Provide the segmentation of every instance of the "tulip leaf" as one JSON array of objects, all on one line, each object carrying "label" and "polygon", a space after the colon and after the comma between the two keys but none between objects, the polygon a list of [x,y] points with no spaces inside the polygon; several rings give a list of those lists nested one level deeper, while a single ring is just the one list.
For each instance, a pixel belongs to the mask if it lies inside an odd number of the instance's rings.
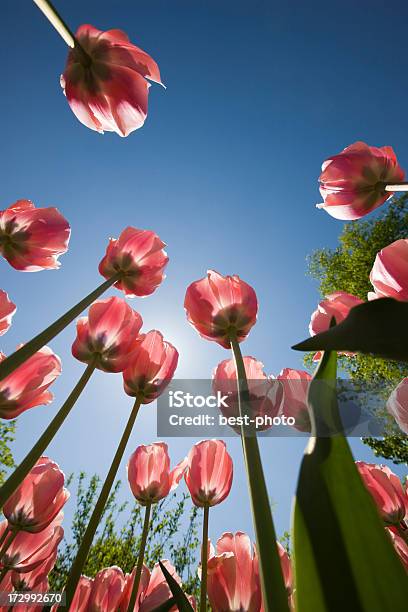
[{"label": "tulip leaf", "polygon": [[381,357],[401,361],[408,361],[408,302],[400,302],[390,298],[382,298],[353,307],[344,321],[326,331],[309,338],[304,341],[293,346],[295,350],[309,351],[328,350],[368,353]]},{"label": "tulip leaf", "polygon": [[180,586],[175,579],[174,579],[161,561],[159,561],[160,567],[168,585],[173,595],[173,598],[180,612],[189,612],[194,611],[187,597]]},{"label": "tulip leaf", "polygon": [[312,425],[312,433],[301,466],[293,514],[293,532],[296,590],[296,612],[343,612],[347,610],[355,612],[377,612],[405,610],[408,599],[408,580],[402,564],[394,550],[372,499],[362,482],[346,439],[340,432],[327,437],[314,437],[317,420],[325,419],[326,424],[335,432],[339,421],[336,393],[336,353],[324,353],[309,390],[309,402]]}]

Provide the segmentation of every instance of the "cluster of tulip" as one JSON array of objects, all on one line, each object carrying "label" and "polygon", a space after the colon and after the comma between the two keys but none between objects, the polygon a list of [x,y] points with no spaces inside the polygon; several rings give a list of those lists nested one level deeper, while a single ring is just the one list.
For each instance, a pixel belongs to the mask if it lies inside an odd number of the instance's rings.
[{"label": "cluster of tulip", "polygon": [[[195,444],[188,456],[171,471],[166,444],[160,442],[137,448],[128,461],[128,480],[134,496],[145,508],[145,521],[134,571],[125,577],[120,567],[103,568],[92,581],[81,574],[141,405],[154,402],[174,376],[179,353],[156,329],[141,334],[142,318],[122,297],[98,298],[112,286],[131,298],[151,295],[162,282],[167,261],[164,244],[154,232],[127,227],[117,239],[111,239],[98,270],[106,280],[71,309],[9,357],[0,356],[0,417],[10,420],[29,409],[52,401],[50,387],[61,371],[61,362],[46,345],[89,306],[88,316],[79,319],[71,354],[86,365],[82,376],[50,424],[0,490],[0,503],[6,519],[0,526],[0,591],[24,590],[47,591],[47,577],[54,564],[62,533],[62,508],[68,498],[63,475],[56,464],[43,454],[71,411],[95,369],[110,373],[122,373],[125,393],[135,400],[65,586],[66,606],[71,611],[107,612],[180,608],[194,610],[196,603],[181,592],[180,579],[169,562],[158,563],[151,572],[144,564],[144,552],[148,535],[151,506],[167,496],[184,476],[194,504],[203,509],[203,535],[199,573],[201,577],[200,612],[206,611],[207,595],[214,612],[287,610],[295,606],[306,611],[329,609],[320,602],[332,598],[330,586],[317,579],[327,577],[328,565],[325,543],[317,542],[314,524],[316,511],[299,486],[300,510],[296,510],[294,575],[291,560],[276,538],[257,438],[240,429],[257,548],[243,532],[222,534],[215,549],[208,542],[209,508],[224,501],[232,485],[233,466],[224,442],[212,439]],[[148,79],[162,83],[157,63],[118,30],[104,32],[83,24],[74,36],[47,0],[34,0],[71,48],[61,83],[72,110],[83,124],[97,132],[114,131],[123,136],[142,126],[147,114]],[[225,276],[210,270],[206,277],[189,285],[184,304],[189,322],[202,337],[232,351],[232,359],[223,360],[214,371],[214,385],[235,381],[238,414],[246,416],[254,399],[260,399],[260,410],[273,416],[280,411],[295,417],[298,429],[312,432],[310,456],[320,443],[313,435],[315,408],[310,375],[300,370],[282,369],[276,397],[259,396],[251,381],[268,380],[259,361],[241,354],[240,346],[256,322],[258,306],[255,290],[237,276]],[[333,454],[340,472],[366,509],[376,542],[386,557],[388,575],[396,586],[388,588],[387,603],[405,601],[400,579],[402,568],[390,545],[391,540],[403,564],[408,568],[408,497],[397,477],[384,467],[358,463],[358,470],[386,525],[387,541],[381,528],[377,530],[378,514],[366,503],[365,492],[341,436],[336,437],[336,453],[326,445],[308,479],[308,488],[322,485],[324,515],[317,517],[322,523],[336,511],[326,472],[322,484],[321,457],[326,471]],[[385,202],[394,192],[408,189],[404,176],[391,147],[375,148],[359,141],[324,163],[320,178],[323,201],[319,206],[338,219],[359,219]],[[67,220],[54,208],[39,208],[22,199],[0,213],[0,253],[17,270],[31,272],[59,267],[59,257],[67,251],[71,231]],[[368,296],[369,300],[386,297],[408,302],[408,239],[401,239],[383,249],[376,258],[370,277],[374,290]],[[328,329],[334,319],[339,324],[363,300],[340,291],[321,301],[310,322],[311,336]],[[373,594],[359,585],[353,559],[355,551],[346,551],[347,537],[342,532],[339,559],[352,586],[349,595],[364,611]],[[407,379],[392,394],[388,406],[403,430],[408,430]],[[0,291],[0,335],[7,332],[16,309],[6,292]],[[329,525],[331,530],[346,529],[352,515],[347,511]],[[316,355],[320,362],[316,377],[322,376],[332,356]],[[360,522],[356,547],[363,549],[364,524]],[[301,554],[308,555],[310,568],[301,567]],[[308,584],[307,572],[315,569],[312,587]],[[319,604],[302,603],[317,594]]]},{"label": "cluster of tulip", "polygon": [[[88,316],[77,320],[77,336],[72,346],[72,354],[87,366],[79,381],[53,420],[22,462],[2,487],[0,494],[1,503],[9,503],[10,496],[29,479],[41,455],[57,433],[96,368],[106,372],[122,372],[125,392],[136,399],[81,545],[66,586],[68,605],[72,602],[85,561],[141,404],[146,404],[155,400],[171,379],[177,366],[178,352],[155,330],[141,334],[142,318],[120,297],[95,300],[96,294],[113,284],[128,295],[147,295],[153,292],[161,282],[167,260],[161,240],[152,232],[127,228],[116,241],[112,239],[98,269],[109,280],[84,300],[92,302]],[[232,482],[232,462],[221,441],[199,443],[187,459],[169,474],[167,450],[163,445],[137,449],[129,464],[129,481],[136,498],[146,506],[145,529],[129,605],[133,610],[143,570],[143,551],[148,531],[150,507],[169,492],[186,471],[186,481],[195,504],[204,507],[204,542],[208,537],[208,508],[222,501],[228,493]],[[218,342],[226,348],[233,347],[235,357],[248,373],[266,378],[261,364],[252,358],[241,359],[239,345],[256,321],[257,299],[253,289],[237,277],[225,277],[210,271],[206,278],[191,284],[186,293],[185,307],[190,321],[202,336]],[[0,364],[2,398],[1,411],[3,418],[13,418],[29,408],[51,401],[52,396],[48,389],[61,371],[60,361],[47,346],[35,351],[39,341],[49,340],[74,317],[79,307],[84,308],[83,301]],[[25,239],[20,241],[20,250],[24,249],[26,270],[32,264],[31,253],[37,258],[38,252],[31,247],[36,238],[35,227],[26,216],[21,220],[18,205],[5,210],[13,212],[13,230],[19,237],[24,233]],[[48,224],[46,208],[41,229],[48,228],[47,241],[42,239],[42,249],[52,244],[53,266],[63,247],[52,227]],[[156,479],[144,486],[138,480],[138,474],[147,477],[150,463],[166,470],[160,481],[163,486],[158,488]],[[214,380],[219,382],[224,378],[237,378],[233,362],[227,359],[218,366]],[[207,545],[203,545],[202,564],[202,606],[206,604]],[[257,469],[264,483],[258,448],[250,440],[244,443],[251,445]],[[9,261],[13,265],[14,232],[9,233]],[[199,470],[202,464],[206,466],[206,474],[200,478]],[[10,322],[9,312],[4,319],[4,331]],[[41,209],[35,209],[31,205],[29,210],[41,215]],[[279,561],[279,546],[275,555]]]},{"label": "cluster of tulip", "polygon": [[[80,575],[141,404],[151,403],[160,395],[175,373],[178,351],[155,330],[142,334],[142,317],[120,297],[94,300],[87,316],[77,320],[77,336],[72,346],[73,355],[88,366],[80,380],[50,425],[0,491],[0,496],[8,522],[3,524],[0,557],[3,583],[2,588],[47,589],[47,575],[55,561],[57,546],[62,536],[61,509],[68,496],[63,486],[63,475],[55,464],[41,456],[69,413],[95,368],[108,372],[122,372],[125,393],[136,399],[133,408],[68,580],[67,597],[72,610],[85,609],[108,592],[113,609],[149,609],[154,584],[161,583],[160,598],[171,599],[171,593],[158,565],[151,574],[143,563],[151,506],[167,496],[184,475],[194,504],[204,508],[204,521],[201,566],[203,610],[207,594],[214,610],[262,609],[262,576],[257,553],[252,553],[249,538],[244,534],[224,534],[218,542],[216,551],[207,548],[209,508],[223,501],[228,494],[232,484],[232,462],[222,441],[206,441],[196,444],[188,456],[171,471],[167,447],[163,442],[139,447],[129,459],[128,478],[133,495],[146,508],[145,522],[137,564],[131,576],[125,577],[119,568],[104,568],[93,581]],[[222,361],[214,371],[214,385],[222,386],[225,381],[246,382],[249,401],[256,395],[255,381],[273,381],[263,373],[263,365],[253,357],[242,357],[239,346],[256,322],[258,305],[255,291],[237,276],[225,277],[211,270],[205,278],[191,284],[186,293],[185,304],[188,319],[202,337],[232,349],[234,358]],[[168,258],[163,250],[164,245],[153,232],[127,228],[117,240],[111,239],[99,269],[108,280],[97,291],[113,284],[128,295],[149,295],[160,285]],[[0,363],[0,413],[3,418],[11,419],[28,409],[51,401],[50,386],[61,372],[60,359],[46,346],[34,352],[32,340]],[[66,247],[66,237],[59,238],[54,226],[47,221],[48,209],[35,209],[32,204],[20,219],[20,206],[12,206],[1,214],[13,212],[12,227],[20,239],[19,250],[24,253],[24,269],[29,269],[42,258],[44,270]],[[271,399],[266,391],[260,404],[264,413],[275,414],[280,410],[295,416],[297,428],[309,432],[311,427],[307,404],[307,395],[311,377],[307,372],[285,368],[278,376],[281,394]],[[310,333],[314,334],[328,328],[333,316],[339,323],[361,299],[339,292],[321,302],[311,318]],[[255,438],[243,437],[250,489],[254,470],[258,477],[257,486],[264,480]],[[277,552],[289,605],[293,607],[293,582],[290,561],[282,546],[277,542]],[[408,551],[403,528],[403,512],[398,514],[398,525],[388,529],[397,551],[405,563]],[[2,291],[3,312],[2,333],[10,326],[15,306]],[[36,248],[36,230],[27,211],[41,219],[42,243]],[[14,232],[9,230],[8,259],[13,266]],[[247,578],[242,586],[237,579],[237,568],[244,567]],[[19,364],[19,352],[29,346],[31,354]],[[71,310],[61,318],[66,325],[75,315]],[[394,486],[400,481],[381,467],[379,472],[389,475]],[[50,340],[55,333],[54,324],[45,330]],[[1,367],[6,364],[11,371],[4,377]],[[24,582],[15,573],[25,573]],[[40,252],[50,245],[47,255]]]}]

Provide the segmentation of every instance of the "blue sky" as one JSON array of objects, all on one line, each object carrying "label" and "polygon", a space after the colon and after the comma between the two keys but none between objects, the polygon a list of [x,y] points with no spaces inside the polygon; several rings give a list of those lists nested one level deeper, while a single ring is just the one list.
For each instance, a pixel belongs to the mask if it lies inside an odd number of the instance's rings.
[{"label": "blue sky", "polygon": [[[408,170],[406,48],[407,4],[375,0],[310,2],[152,0],[148,2],[93,0],[82,2],[55,0],[58,8],[72,28],[88,22],[101,29],[120,28],[158,61],[167,89],[151,86],[148,119],[144,127],[124,140],[114,134],[98,135],[80,124],[69,109],[58,82],[68,49],[30,0],[2,0],[2,68],[1,209],[20,198],[31,198],[37,206],[57,206],[72,224],[72,239],[60,270],[30,274],[19,273],[0,260],[1,286],[19,307],[11,330],[1,340],[1,348],[8,354],[101,282],[97,269],[109,236],[117,236],[126,225],[155,230],[166,243],[170,261],[165,282],[152,297],[131,302],[144,318],[144,329],[157,328],[180,349],[179,378],[207,378],[215,365],[229,354],[218,345],[201,340],[185,320],[183,302],[186,285],[203,276],[207,268],[238,274],[256,289],[260,305],[259,320],[242,349],[265,363],[267,373],[277,374],[283,367],[302,367],[302,357],[289,347],[307,335],[307,324],[319,298],[315,284],[306,274],[305,257],[316,248],[335,245],[343,223],[314,208],[319,199],[317,180],[322,160],[360,138],[373,145],[393,145],[402,166]],[[105,474],[133,401],[123,393],[120,375],[95,373],[68,421],[48,451],[67,473],[83,470]],[[279,534],[288,528],[291,504],[304,439],[268,439],[261,441],[268,487],[275,504],[275,520]],[[73,324],[51,344],[63,362],[63,374],[54,386],[55,400],[51,406],[34,409],[19,418],[15,457],[20,460],[60,406],[84,369],[69,353],[75,333]],[[235,462],[235,480],[229,500],[211,512],[210,533],[214,539],[226,530],[252,530],[238,440],[227,440]],[[126,456],[140,443],[155,441],[155,405],[142,409]],[[173,463],[181,459],[195,440],[172,438],[169,442]],[[357,459],[373,459],[369,449],[356,440],[351,443]]]}]

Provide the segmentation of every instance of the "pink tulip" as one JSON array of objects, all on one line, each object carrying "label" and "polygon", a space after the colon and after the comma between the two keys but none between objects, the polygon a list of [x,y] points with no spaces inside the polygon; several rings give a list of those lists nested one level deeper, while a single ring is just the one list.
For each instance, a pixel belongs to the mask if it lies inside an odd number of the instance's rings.
[{"label": "pink tulip", "polygon": [[168,258],[164,249],[165,245],[154,231],[137,229],[133,227],[127,227],[120,235],[118,239],[111,238],[104,257],[99,264],[99,271],[101,275],[108,279],[119,272],[123,275],[114,285],[117,289],[121,290],[129,297],[142,297],[152,294],[165,278],[164,269],[168,262]]},{"label": "pink tulip", "polygon": [[300,431],[305,432],[310,432],[311,426],[307,400],[310,382],[312,378],[308,372],[289,368],[283,368],[277,378],[283,386],[284,394],[281,412],[287,417],[291,417],[295,418],[295,422],[294,427]]},{"label": "pink tulip", "polygon": [[318,304],[318,308],[312,313],[311,320],[309,326],[309,332],[311,336],[313,336],[329,329],[332,317],[334,317],[337,324],[341,322],[346,318],[353,307],[363,303],[363,300],[357,297],[342,291],[338,291],[329,295]]},{"label": "pink tulip", "polygon": [[[127,612],[130,600],[131,595],[136,572],[136,568],[134,568],[131,574],[126,574],[125,579],[125,584],[122,597],[119,608],[118,607],[119,612]],[[150,577],[150,572],[148,568],[144,565],[143,565],[134,608],[134,612],[139,612],[140,606],[140,602],[148,586]]]},{"label": "pink tulip", "polygon": [[408,545],[401,536],[393,531],[392,528],[385,528],[390,537],[392,541],[394,548],[398,555],[407,572],[408,572]]},{"label": "pink tulip", "polygon": [[[18,531],[15,537],[0,561],[0,567],[6,567],[11,571],[22,573],[26,573],[31,572],[41,565],[53,555],[64,535],[64,529],[60,526],[64,514],[60,513],[53,522],[40,532],[31,533],[24,531]],[[3,521],[0,525],[0,537],[8,527],[7,521]]]},{"label": "pink tulip", "polygon": [[387,410],[392,415],[402,431],[408,435],[408,377],[403,379],[391,394],[387,402]]},{"label": "pink tulip", "polygon": [[9,523],[11,529],[23,530],[34,533],[42,531],[55,519],[69,498],[69,492],[64,487],[65,477],[58,465],[46,457],[41,457],[25,478],[21,484],[3,506],[3,512]]},{"label": "pink tulip", "polygon": [[88,603],[92,589],[93,581],[89,578],[85,576],[81,576],[77,585],[73,599],[70,608],[70,612],[88,612]]},{"label": "pink tulip", "polygon": [[110,131],[124,137],[142,126],[147,116],[149,82],[145,79],[161,84],[160,72],[156,62],[145,52],[131,43],[123,31],[114,29],[103,32],[90,25],[86,24],[79,27],[76,33],[76,37],[86,54],[81,54],[74,48],[69,53],[65,70],[61,78],[61,84],[70,106],[79,121],[89,128],[99,132]]},{"label": "pink tulip", "polygon": [[403,521],[408,514],[408,498],[407,493],[403,488],[401,482],[397,476],[386,466],[367,463],[357,460],[356,464],[365,485],[377,506],[382,518],[387,525],[397,525]]},{"label": "pink tulip", "polygon": [[320,178],[320,192],[325,202],[316,206],[325,210],[332,216],[338,219],[345,220],[359,219],[377,208],[394,194],[385,190],[386,185],[403,181],[405,174],[398,163],[393,149],[387,146],[379,148],[369,146],[363,142],[357,142],[345,148],[340,154],[331,157],[323,163]]},{"label": "pink tulip", "polygon": [[93,581],[92,588],[88,599],[87,612],[117,612],[119,606],[122,598],[125,586],[125,578],[122,571],[119,567],[113,566],[105,569],[98,572]]},{"label": "pink tulip", "polygon": [[142,324],[142,317],[128,305],[123,298],[111,297],[103,300],[98,300],[90,307],[88,317],[83,317],[77,320],[77,336],[72,346],[72,354],[79,360],[88,364],[94,362],[98,368],[106,372],[119,372],[124,370],[132,352]]},{"label": "pink tulip", "polygon": [[57,547],[48,558],[32,571],[22,574],[15,572],[11,572],[11,581],[16,591],[21,591],[25,590],[32,591],[37,591],[38,586],[47,582],[47,578],[50,571],[54,568],[57,557]]},{"label": "pink tulip", "polygon": [[67,251],[70,235],[70,227],[67,221],[56,208],[36,208],[30,200],[19,200],[0,213],[0,252],[13,268],[18,270],[32,272],[48,269],[57,269],[60,265],[58,258]]},{"label": "pink tulip", "polygon": [[[172,594],[168,586],[161,569],[158,563],[156,563],[151,573],[146,566],[143,566],[134,612],[152,612],[158,607],[172,598]],[[126,576],[126,582],[123,597],[119,608],[119,612],[127,612],[128,607],[135,574],[135,569],[131,574]],[[167,560],[162,560],[163,564],[175,580],[181,585],[181,580],[172,564]],[[170,610],[177,610],[176,605]]]},{"label": "pink tulip", "polygon": [[230,348],[230,341],[231,333],[240,342],[246,338],[251,328],[256,322],[258,306],[256,294],[253,289],[236,275],[224,277],[215,271],[210,270],[205,278],[192,283],[187,289],[184,304],[187,316],[189,322],[204,339],[216,342],[225,348]]},{"label": "pink tulip", "polygon": [[[150,575],[148,586],[142,595],[140,602],[139,612],[153,612],[158,606],[163,604],[171,598],[172,594],[168,586],[161,569],[158,563],[156,563]],[[180,586],[181,584],[181,580],[172,564],[167,560],[163,560],[162,563]],[[175,606],[172,610],[178,610]]]},{"label": "pink tulip", "polygon": [[[256,550],[252,551],[250,539],[244,532],[238,532],[234,534],[225,532],[217,542],[215,552],[211,546],[208,563],[208,579],[207,590],[212,609],[218,612],[263,612],[263,607],[257,555]],[[293,587],[293,574],[290,560],[286,551],[279,542],[276,542],[280,559],[284,582],[288,595],[288,604],[292,607]]]},{"label": "pink tulip", "polygon": [[[275,380],[272,376],[269,377],[263,372],[264,364],[252,357],[247,356],[243,358],[250,396],[250,417],[254,419],[257,417],[270,417],[272,420],[279,412],[283,397],[283,389],[280,383]],[[221,410],[224,416],[229,417],[238,417],[239,413],[237,383],[236,370],[234,359],[222,361],[213,372],[213,388],[215,393],[219,392],[223,395],[228,395],[226,402],[229,408],[222,407]],[[268,424],[265,420],[265,424],[256,428],[259,430],[265,430],[271,427],[272,423]]]},{"label": "pink tulip", "polygon": [[8,294],[4,291],[0,289],[0,336],[6,333],[10,326],[11,326],[12,318],[16,311],[16,306],[9,298]]},{"label": "pink tulip", "polygon": [[[0,418],[7,419],[14,419],[22,413],[30,408],[51,403],[53,395],[48,389],[51,385],[61,373],[61,363],[59,358],[55,355],[51,349],[45,346],[27,360],[13,372],[4,379],[0,381]],[[0,362],[5,359],[5,355],[0,352]]]},{"label": "pink tulip", "polygon": [[222,502],[228,495],[231,489],[233,476],[233,465],[232,460],[226,449],[225,441],[219,440],[205,440],[195,444],[189,452],[187,460],[187,468],[185,474],[185,480],[194,504],[199,507],[214,506]]},{"label": "pink tulip", "polygon": [[374,288],[374,292],[368,293],[368,300],[385,297],[390,297],[400,301],[408,301],[408,239],[399,239],[381,250],[377,255],[372,269],[370,275],[370,281]]},{"label": "pink tulip", "polygon": [[158,502],[167,496],[171,491],[175,489],[183,476],[186,466],[185,460],[180,463],[170,472],[170,461],[167,444],[160,442],[146,446],[142,445],[137,448],[130,458],[127,467],[129,484],[134,496],[140,504],[145,505]]},{"label": "pink tulip", "polygon": [[257,559],[251,548],[250,538],[245,533],[237,532],[237,534],[225,533],[217,540],[216,553],[210,554],[208,565],[207,592],[212,609],[218,612],[260,612],[262,603],[262,599]]},{"label": "pink tulip", "polygon": [[130,396],[142,398],[142,403],[146,404],[150,403],[159,397],[170,382],[176,369],[178,361],[178,353],[174,346],[164,340],[162,334],[158,331],[152,330],[145,334],[141,334],[134,346],[134,351],[128,360],[128,365],[123,373],[124,385],[125,392]]},{"label": "pink tulip", "polygon": [[[77,585],[73,599],[68,612],[88,612],[88,603],[90,596],[93,584],[93,580],[87,577],[82,575],[79,580]],[[56,604],[51,608],[51,612],[55,612],[64,608]]]}]

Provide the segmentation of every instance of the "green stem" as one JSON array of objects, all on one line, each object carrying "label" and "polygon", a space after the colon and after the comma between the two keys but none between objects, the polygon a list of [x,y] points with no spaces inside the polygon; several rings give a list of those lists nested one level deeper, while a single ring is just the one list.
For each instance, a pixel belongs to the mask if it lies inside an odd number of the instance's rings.
[{"label": "green stem", "polygon": [[72,565],[65,588],[66,596],[66,609],[69,609],[74,596],[77,584],[79,580],[89,552],[95,534],[105,507],[115,478],[125,450],[137,416],[141,403],[141,398],[136,398],[133,408],[118,446],[96,504],[84,535],[76,557]]},{"label": "green stem", "polygon": [[87,367],[71,393],[56,415],[33,447],[0,489],[0,507],[2,507],[7,500],[17,488],[41,456],[56,434],[72,409],[90,378],[96,366],[91,362]]},{"label": "green stem", "polygon": [[120,273],[114,276],[103,283],[48,327],[7,358],[0,363],[0,381],[10,374],[25,361],[56,336],[86,308],[119,279]]},{"label": "green stem", "polygon": [[69,47],[74,48],[80,57],[80,61],[85,65],[90,65],[91,59],[87,52],[83,48],[73,33],[52,4],[47,0],[34,0],[34,2],[53,26]]},{"label": "green stem", "polygon": [[[259,561],[259,566],[263,599],[264,612],[288,612],[288,601],[283,579],[280,561],[276,544],[276,537],[265,479],[256,434],[251,432],[251,436],[246,436],[243,426],[240,431],[246,472]],[[249,412],[245,406],[249,406],[249,392],[244,363],[237,338],[231,335],[230,340],[237,374],[238,402],[241,417]]]},{"label": "green stem", "polygon": [[143,566],[146,545],[149,528],[150,515],[151,511],[151,503],[146,504],[144,522],[139,551],[137,565],[136,569],[135,578],[133,583],[131,595],[127,609],[127,612],[133,612],[138,592]]},{"label": "green stem", "polygon": [[200,601],[200,612],[206,612],[207,608],[207,572],[208,550],[208,536],[209,514],[209,507],[207,504],[204,508],[202,536],[201,559],[201,578]]}]

